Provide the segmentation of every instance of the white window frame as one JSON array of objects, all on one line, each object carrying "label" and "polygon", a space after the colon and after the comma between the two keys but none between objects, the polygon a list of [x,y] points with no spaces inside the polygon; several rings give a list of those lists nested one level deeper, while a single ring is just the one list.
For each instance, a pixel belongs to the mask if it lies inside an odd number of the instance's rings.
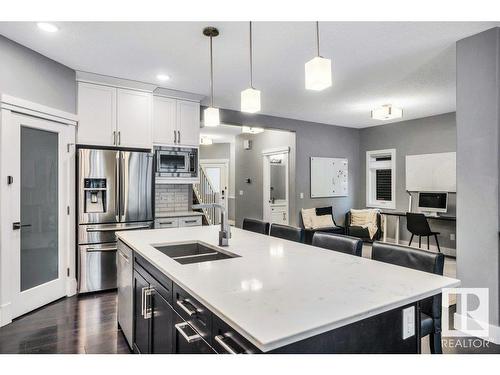
[{"label": "white window frame", "polygon": [[[396,149],[385,149],[383,150],[374,150],[366,152],[366,206],[372,208],[396,209]],[[376,200],[376,169],[391,169],[391,201]],[[391,161],[375,161],[375,157],[382,157],[384,156],[391,156]]]}]

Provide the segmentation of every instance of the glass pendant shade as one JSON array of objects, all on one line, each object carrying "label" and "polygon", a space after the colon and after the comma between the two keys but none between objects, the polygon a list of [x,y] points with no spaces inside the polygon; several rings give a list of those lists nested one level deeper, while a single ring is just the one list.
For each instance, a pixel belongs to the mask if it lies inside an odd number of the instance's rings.
[{"label": "glass pendant shade", "polygon": [[209,127],[215,127],[220,125],[219,108],[209,107],[204,110],[204,126]]},{"label": "glass pendant shade", "polygon": [[252,88],[248,88],[248,89],[241,91],[241,111],[248,113],[255,113],[261,110],[260,91]]},{"label": "glass pendant shade", "polygon": [[332,85],[331,61],[332,60],[317,56],[312,59],[305,64],[305,89],[319,91],[329,87]]}]

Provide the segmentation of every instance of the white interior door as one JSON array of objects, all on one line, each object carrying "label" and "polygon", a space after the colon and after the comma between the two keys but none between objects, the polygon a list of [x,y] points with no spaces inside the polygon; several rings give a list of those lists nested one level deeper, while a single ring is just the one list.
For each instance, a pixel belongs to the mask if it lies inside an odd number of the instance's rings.
[{"label": "white interior door", "polygon": [[8,192],[11,206],[6,212],[9,217],[2,219],[9,221],[11,226],[10,237],[11,251],[11,286],[12,318],[17,317],[66,295],[66,288],[69,247],[69,232],[71,227],[66,209],[68,205],[71,170],[70,154],[67,150],[68,143],[72,143],[74,138],[74,127],[23,115],[13,114],[9,123],[3,125],[8,127],[10,138],[8,155],[10,156],[12,169],[9,171],[13,178]]},{"label": "white interior door", "polygon": [[201,168],[203,168],[205,174],[208,178],[215,192],[218,193],[221,198],[221,203],[226,207],[227,203],[228,185],[228,161],[218,161],[202,160],[200,162]]}]

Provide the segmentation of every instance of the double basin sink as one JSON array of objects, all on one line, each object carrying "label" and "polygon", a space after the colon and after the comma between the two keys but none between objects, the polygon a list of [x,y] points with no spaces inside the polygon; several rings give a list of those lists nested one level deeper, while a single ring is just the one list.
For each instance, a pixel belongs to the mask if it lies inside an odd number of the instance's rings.
[{"label": "double basin sink", "polygon": [[241,256],[232,253],[219,250],[199,242],[193,242],[191,243],[187,243],[171,245],[153,245],[154,248],[181,264],[189,264],[234,258]]}]

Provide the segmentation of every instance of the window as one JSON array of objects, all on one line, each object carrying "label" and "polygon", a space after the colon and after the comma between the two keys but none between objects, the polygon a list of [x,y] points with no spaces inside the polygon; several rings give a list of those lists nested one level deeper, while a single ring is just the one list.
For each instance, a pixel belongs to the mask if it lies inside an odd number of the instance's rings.
[{"label": "window", "polygon": [[367,175],[366,182],[366,203],[367,207],[371,207],[395,209],[396,205],[395,198],[395,181],[396,149],[388,149],[386,150],[366,151],[366,171]]}]

